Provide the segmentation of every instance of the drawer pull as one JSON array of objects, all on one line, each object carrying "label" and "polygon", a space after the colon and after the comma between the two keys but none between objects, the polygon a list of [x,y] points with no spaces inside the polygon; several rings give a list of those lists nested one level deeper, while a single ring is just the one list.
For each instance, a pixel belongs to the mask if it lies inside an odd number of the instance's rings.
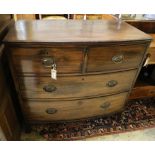
[{"label": "drawer pull", "polygon": [[119,83],[117,81],[113,80],[109,81],[108,82],[106,85],[109,87],[113,87],[117,85]]},{"label": "drawer pull", "polygon": [[42,59],[42,63],[44,66],[45,67],[51,67],[52,65],[53,63],[54,65],[54,59],[50,57],[47,57]]},{"label": "drawer pull", "polygon": [[45,85],[43,88],[44,91],[47,92],[51,92],[56,91],[56,87],[53,85]]},{"label": "drawer pull", "polygon": [[112,104],[108,102],[104,102],[106,103],[103,103],[100,107],[105,110],[108,109],[111,105]]},{"label": "drawer pull", "polygon": [[115,63],[122,63],[122,62],[124,58],[124,56],[122,55],[117,55],[112,57],[112,61]]},{"label": "drawer pull", "polygon": [[47,114],[55,114],[57,111],[57,109],[53,108],[48,108],[46,111]]}]

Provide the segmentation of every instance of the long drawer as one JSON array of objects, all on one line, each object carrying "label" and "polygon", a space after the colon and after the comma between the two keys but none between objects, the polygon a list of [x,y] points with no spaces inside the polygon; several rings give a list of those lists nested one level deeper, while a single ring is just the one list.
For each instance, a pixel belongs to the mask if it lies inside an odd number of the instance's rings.
[{"label": "long drawer", "polygon": [[[55,47],[35,48],[12,48],[10,49],[12,54],[12,59],[14,67],[17,73],[30,74],[50,74],[51,67],[53,63],[55,63],[57,67],[57,71],[59,75],[60,74],[81,73],[84,65],[85,63],[86,72],[104,72],[118,70],[122,70],[130,68],[135,68],[139,67],[139,65],[142,59],[146,46],[146,45],[141,44],[133,45],[122,45],[116,44],[118,45],[110,46],[111,45],[97,47],[93,46],[92,47],[88,47],[87,54],[84,53],[85,49],[84,47],[63,47],[59,48]],[[87,55],[86,59],[83,58]]]},{"label": "long drawer", "polygon": [[35,99],[35,98],[39,99],[43,99],[47,98],[52,99],[73,98],[77,98],[86,97],[90,96],[103,95],[127,91],[131,88],[133,79],[135,78],[135,73],[136,75],[137,70],[131,70],[129,71],[113,73],[110,73],[98,75],[80,76],[60,77],[59,76],[57,80],[53,80],[49,77],[21,77],[18,79],[22,96],[23,98],[28,99]]},{"label": "long drawer", "polygon": [[111,96],[95,98],[91,99],[78,100],[66,101],[32,101],[28,100],[23,103],[23,111],[25,116],[28,121],[48,121],[63,120],[67,120],[85,118],[94,116],[103,115],[109,114],[120,110],[123,108],[124,104],[126,98],[128,93],[126,92],[124,93],[123,93]]}]

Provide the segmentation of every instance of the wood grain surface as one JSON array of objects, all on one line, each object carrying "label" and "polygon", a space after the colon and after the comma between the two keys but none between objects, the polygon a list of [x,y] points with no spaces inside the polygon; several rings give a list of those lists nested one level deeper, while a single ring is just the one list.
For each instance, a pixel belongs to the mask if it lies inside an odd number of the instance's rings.
[{"label": "wood grain surface", "polygon": [[[44,64],[43,66],[43,60],[49,58],[53,60],[57,67],[57,73],[60,74],[67,73],[65,74],[76,73],[82,73],[96,72],[103,71],[101,72],[120,70],[128,69],[133,68],[138,68],[139,65],[143,57],[145,51],[146,45],[144,44],[132,44],[134,45],[128,44],[123,46],[123,45],[116,44],[112,46],[107,45],[103,46],[93,46],[89,47],[89,46],[86,48],[77,46],[73,47],[50,47],[52,48],[47,47],[41,48],[37,47],[31,48],[11,48],[10,51],[12,56],[12,60],[17,73],[30,74],[44,74],[50,74],[51,68],[52,68],[52,64],[48,67],[47,68]],[[114,57],[121,56],[119,55],[123,56],[122,62],[116,63],[112,60]],[[87,57],[87,60],[85,60],[85,57]],[[87,49],[86,53],[85,49]]]},{"label": "wood grain surface", "polygon": [[4,41],[9,43],[14,42],[14,43],[27,42],[31,43],[38,42],[44,43],[48,42],[53,43],[80,42],[110,42],[125,41],[146,40],[150,40],[151,38],[150,36],[122,21],[121,22],[116,20],[50,20],[46,21],[38,20],[20,20],[15,23],[15,24],[5,38]]},{"label": "wood grain surface", "polygon": [[[134,45],[129,45],[119,46],[119,44],[114,45],[116,46],[93,47],[92,47],[89,49],[88,58],[87,72],[99,71],[118,70],[118,69],[121,70],[129,68],[137,68],[139,65],[143,57],[145,51],[146,45],[142,44]],[[122,56],[123,58],[121,62],[116,63],[113,61],[111,60],[116,56]]]},{"label": "wood grain surface", "polygon": [[[62,48],[58,47],[56,48],[15,48],[11,49],[13,63],[15,68],[18,73],[35,73],[42,74],[46,73],[50,74],[52,68],[52,64],[56,63],[56,66],[58,73],[80,73],[81,71],[83,61],[84,57],[83,53],[84,49],[84,48],[77,47],[75,48]],[[43,60],[48,59],[46,58],[51,58],[53,61],[53,63],[48,67],[44,65],[43,64]]]},{"label": "wood grain surface", "polygon": [[[57,99],[82,98],[96,96],[110,94],[127,91],[131,89],[132,81],[133,81],[136,74],[137,70],[132,70],[130,71],[121,72],[106,74],[99,75],[81,76],[60,77],[59,76],[57,80],[52,80],[51,77],[22,77],[18,78],[20,90],[23,98],[28,99]],[[45,86],[49,86],[57,88],[53,92],[48,92],[43,89]],[[113,80],[117,82],[117,84],[113,86],[111,86],[107,85]]]},{"label": "wood grain surface", "polygon": [[[48,121],[63,120],[67,120],[85,118],[99,115],[103,115],[112,113],[117,111],[123,108],[127,93],[122,93],[120,94],[114,95],[112,96],[104,97],[89,99],[82,100],[64,101],[38,101],[25,101],[23,104],[23,108],[24,114],[28,121]],[[55,113],[53,114],[49,114],[48,115],[47,110],[50,109],[53,108],[54,111],[55,109]]]}]

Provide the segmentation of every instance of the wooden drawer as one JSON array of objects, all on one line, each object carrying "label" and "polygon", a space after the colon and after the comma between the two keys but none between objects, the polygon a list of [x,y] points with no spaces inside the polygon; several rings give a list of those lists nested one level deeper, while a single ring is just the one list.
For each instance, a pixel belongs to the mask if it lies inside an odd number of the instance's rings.
[{"label": "wooden drawer", "polygon": [[24,114],[27,120],[32,121],[46,121],[63,120],[67,120],[84,118],[101,115],[109,114],[120,110],[123,108],[124,104],[126,98],[128,93],[126,92],[127,93],[123,93],[111,96],[97,98],[81,100],[63,101],[42,101],[44,102],[38,101],[25,101],[23,105],[23,108]]},{"label": "wooden drawer", "polygon": [[64,48],[11,48],[12,54],[12,59],[16,72],[21,73],[26,73],[45,74],[50,74],[51,67],[54,61],[56,63],[57,67],[57,72],[60,73],[77,73],[81,72],[81,69],[83,61],[83,48],[71,48],[73,47],[68,48],[62,47]]},{"label": "wooden drawer", "polygon": [[135,45],[113,46],[97,47],[93,47],[89,49],[88,60],[87,72],[103,71],[116,70],[121,70],[129,68],[135,68],[139,67],[141,61],[146,48],[146,45],[140,44],[142,45]]},{"label": "wooden drawer", "polygon": [[18,79],[20,86],[21,93],[23,98],[29,99],[34,98],[42,99],[49,98],[55,99],[70,98],[78,98],[92,96],[109,94],[127,91],[131,88],[133,79],[135,78],[135,73],[136,75],[137,70],[132,70],[130,71],[120,72],[116,73],[96,75],[82,76],[59,77],[58,78],[57,80],[53,80],[49,77],[21,77]]}]

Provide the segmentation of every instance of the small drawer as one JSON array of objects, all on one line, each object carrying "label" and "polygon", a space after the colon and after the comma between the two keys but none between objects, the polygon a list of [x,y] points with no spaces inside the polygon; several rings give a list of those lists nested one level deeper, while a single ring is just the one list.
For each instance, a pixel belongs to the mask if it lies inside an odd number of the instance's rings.
[{"label": "small drawer", "polygon": [[111,96],[97,98],[80,100],[64,101],[42,101],[44,102],[38,101],[25,101],[23,104],[23,108],[24,114],[27,120],[30,121],[47,121],[66,120],[78,119],[96,116],[109,114],[115,112],[116,112],[122,109],[124,105],[124,103],[128,93],[126,92],[127,93],[123,93]]},{"label": "small drawer", "polygon": [[14,66],[15,69],[17,73],[22,73],[27,74],[25,73],[32,74],[50,74],[51,68],[54,63],[56,64],[58,74],[65,73],[77,73],[81,72],[81,69],[83,61],[83,48],[78,47],[72,48],[74,47],[64,48],[66,47],[60,48],[52,47],[50,48],[12,48],[10,49],[12,54],[12,59]]},{"label": "small drawer", "polygon": [[103,95],[122,92],[127,91],[131,88],[132,84],[133,79],[134,80],[137,70],[132,70],[130,71],[120,72],[114,73],[110,73],[98,75],[80,76],[78,76],[58,77],[57,80],[54,80],[49,77],[21,77],[18,79],[22,96],[23,98],[28,99],[43,99],[47,98],[52,99],[76,98]]},{"label": "small drawer", "polygon": [[89,50],[88,57],[88,61],[87,72],[95,72],[104,71],[102,72],[117,70],[121,70],[129,68],[138,68],[142,60],[146,47],[147,46],[142,44],[140,45],[130,45],[118,46],[120,45],[115,46],[95,47],[91,47]]}]

